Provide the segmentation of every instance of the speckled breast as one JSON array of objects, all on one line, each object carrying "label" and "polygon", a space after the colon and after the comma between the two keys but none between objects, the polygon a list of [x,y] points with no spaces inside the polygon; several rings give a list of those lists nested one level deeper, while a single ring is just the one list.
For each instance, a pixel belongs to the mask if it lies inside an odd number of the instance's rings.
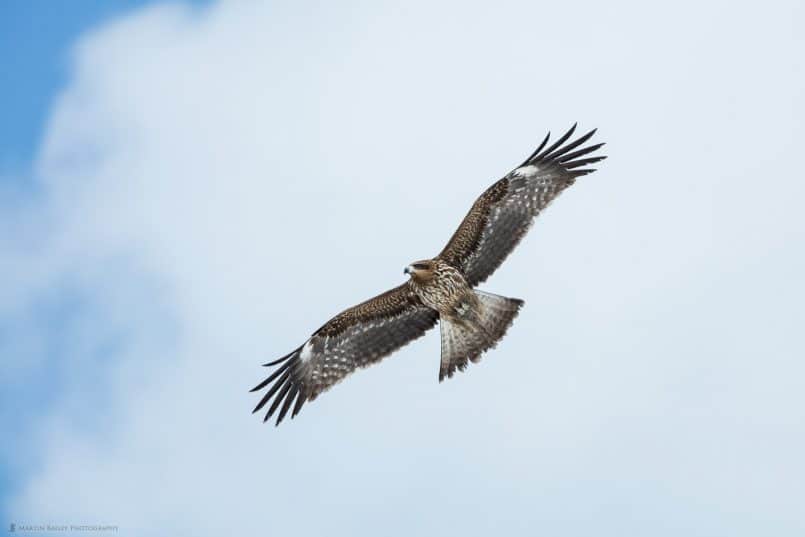
[{"label": "speckled breast", "polygon": [[453,313],[456,305],[464,300],[471,294],[471,290],[460,271],[445,263],[439,262],[434,271],[434,278],[424,283],[416,283],[412,281],[413,288],[424,304],[442,313]]}]

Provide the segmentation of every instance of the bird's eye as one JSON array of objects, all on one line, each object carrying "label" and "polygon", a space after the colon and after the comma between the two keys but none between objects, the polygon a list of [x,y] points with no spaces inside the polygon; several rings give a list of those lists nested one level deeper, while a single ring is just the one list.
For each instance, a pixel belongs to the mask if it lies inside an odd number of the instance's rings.
[{"label": "bird's eye", "polygon": [[423,263],[416,263],[412,266],[417,270],[426,270],[428,269],[428,265]]}]

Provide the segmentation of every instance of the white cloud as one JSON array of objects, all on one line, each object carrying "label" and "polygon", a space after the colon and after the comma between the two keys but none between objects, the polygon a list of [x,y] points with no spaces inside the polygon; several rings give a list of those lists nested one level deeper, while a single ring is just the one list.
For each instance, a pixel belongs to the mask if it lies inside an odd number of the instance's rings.
[{"label": "white cloud", "polygon": [[[44,359],[60,362],[58,404],[32,428],[33,467],[9,511],[17,520],[119,524],[125,534],[314,533],[399,535],[537,530],[555,534],[749,535],[772,526],[776,535],[796,534],[805,524],[799,505],[804,481],[801,317],[804,223],[799,203],[805,191],[792,165],[804,138],[800,38],[793,24],[803,9],[791,1],[753,6],[678,4],[658,10],[633,4],[468,6],[419,4],[308,7],[231,2],[196,11],[173,5],[139,12],[87,35],[76,47],[72,80],[57,103],[37,165],[42,192],[14,216],[36,240],[3,233],[7,281],[3,314],[24,312],[36,298],[70,284],[90,306],[72,331],[70,347]],[[258,365],[295,347],[331,314],[401,281],[405,263],[436,253],[480,191],[529,152],[547,128],[564,129],[574,120],[599,128],[610,158],[552,206],[511,260],[484,288],[524,299],[528,305],[505,341],[477,367],[439,386],[437,332],[308,404],[297,419],[275,430],[248,413],[257,399],[246,392],[265,372]],[[53,324],[42,322],[26,329],[46,335]]]}]

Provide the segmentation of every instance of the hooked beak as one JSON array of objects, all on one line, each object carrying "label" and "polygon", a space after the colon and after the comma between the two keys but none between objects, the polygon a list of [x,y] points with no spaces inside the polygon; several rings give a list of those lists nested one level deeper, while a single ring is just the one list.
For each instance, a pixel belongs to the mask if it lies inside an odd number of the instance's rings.
[{"label": "hooked beak", "polygon": [[404,274],[409,275],[413,273],[413,270],[411,266],[409,265],[410,266],[406,266],[404,270]]}]

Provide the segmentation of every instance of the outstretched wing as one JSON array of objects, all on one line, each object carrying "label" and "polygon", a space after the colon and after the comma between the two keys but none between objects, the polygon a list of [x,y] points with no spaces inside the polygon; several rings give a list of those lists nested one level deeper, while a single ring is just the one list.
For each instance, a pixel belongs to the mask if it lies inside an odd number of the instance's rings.
[{"label": "outstretched wing", "polygon": [[267,420],[279,409],[276,425],[281,422],[293,403],[292,418],[296,416],[307,400],[312,400],[358,368],[372,365],[399,348],[420,337],[437,323],[438,313],[424,305],[406,283],[347,310],[334,317],[318,330],[301,346],[286,356],[264,365],[279,367],[266,379],[254,388],[252,392],[271,386],[252,412],[257,412],[275,397],[263,421]]},{"label": "outstretched wing", "polygon": [[566,143],[574,133],[576,124],[568,132],[548,148],[543,150],[549,139],[550,133],[526,161],[490,187],[478,198],[442,252],[438,257],[463,271],[468,284],[474,286],[486,280],[500,265],[525,235],[538,214],[566,188],[574,183],[576,178],[596,171],[585,166],[603,160],[605,156],[585,157],[601,147],[602,143],[576,149],[590,139],[597,130],[591,131],[572,142]]}]

